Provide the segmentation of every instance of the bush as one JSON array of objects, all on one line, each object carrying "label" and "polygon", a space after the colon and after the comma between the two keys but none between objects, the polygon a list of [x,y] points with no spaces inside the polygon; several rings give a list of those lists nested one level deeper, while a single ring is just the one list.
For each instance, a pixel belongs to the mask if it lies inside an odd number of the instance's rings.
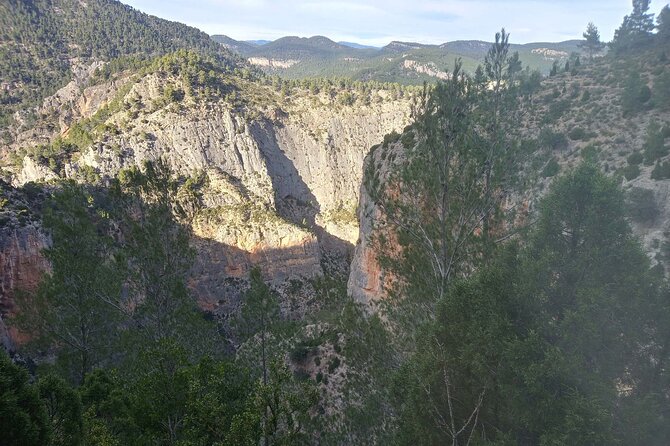
[{"label": "bush", "polygon": [[668,148],[665,146],[663,133],[660,126],[656,121],[652,121],[648,127],[644,145],[643,148],[644,152],[645,164],[650,165],[660,158],[668,154]]},{"label": "bush", "polygon": [[333,373],[340,365],[341,362],[339,358],[338,357],[334,357],[330,362],[328,366],[328,369],[329,373]]},{"label": "bush", "polygon": [[630,75],[624,87],[624,90],[621,97],[621,101],[623,113],[624,116],[628,116],[646,108],[648,103],[652,96],[651,91],[647,85],[642,81],[638,72],[634,70]]},{"label": "bush", "polygon": [[653,90],[653,101],[656,106],[664,110],[670,109],[670,71],[667,71],[655,79]]},{"label": "bush", "polygon": [[34,444],[47,444],[50,432],[48,415],[44,404],[39,395],[37,387],[30,383],[27,371],[11,362],[9,358],[4,352],[0,352],[0,415],[0,426],[3,444],[29,445]]},{"label": "bush", "polygon": [[382,147],[387,147],[391,144],[395,143],[396,142],[400,139],[400,136],[395,130],[390,133],[384,136]]},{"label": "bush", "polygon": [[575,127],[570,131],[568,135],[571,140],[575,141],[588,139],[588,134],[584,129],[579,127]]},{"label": "bush", "polygon": [[581,150],[581,154],[583,159],[587,161],[591,161],[593,162],[597,161],[599,149],[594,145],[593,144],[589,144]]},{"label": "bush", "polygon": [[638,165],[642,163],[644,159],[642,153],[638,152],[634,152],[634,153],[630,155],[627,159],[628,164],[633,165]]},{"label": "bush", "polygon": [[651,174],[651,178],[655,180],[661,180],[670,179],[670,162],[666,162],[662,163],[658,162],[657,163]]},{"label": "bush", "polygon": [[560,166],[555,158],[552,157],[550,161],[546,164],[542,172],[542,176],[546,178],[555,176],[560,170]]},{"label": "bush", "polygon": [[304,362],[309,355],[314,351],[314,347],[302,344],[297,346],[291,353],[289,358],[296,363],[300,363]]},{"label": "bush", "polygon": [[539,138],[540,144],[544,147],[548,148],[552,150],[563,150],[568,147],[568,141],[565,135],[561,133],[553,132],[551,129],[545,128],[541,132]]},{"label": "bush", "polygon": [[659,216],[659,210],[652,191],[648,189],[638,188],[637,187],[632,189],[628,194],[626,203],[628,212],[632,219],[640,223],[651,223]]},{"label": "bush", "polygon": [[629,165],[622,169],[622,172],[626,180],[630,181],[636,178],[640,175],[640,169],[638,165]]}]

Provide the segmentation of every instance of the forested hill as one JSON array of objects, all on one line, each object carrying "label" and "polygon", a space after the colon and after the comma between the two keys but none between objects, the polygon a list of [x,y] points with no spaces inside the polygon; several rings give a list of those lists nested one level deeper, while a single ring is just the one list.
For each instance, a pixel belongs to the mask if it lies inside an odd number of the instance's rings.
[{"label": "forested hill", "polygon": [[[472,74],[483,61],[491,44],[483,41],[456,41],[435,45],[394,41],[381,48],[362,47],[337,43],[323,36],[305,38],[290,36],[260,45],[237,41],[225,35],[215,35],[211,38],[268,72],[288,78],[297,78],[327,76],[345,77],[358,80],[373,80],[398,82],[406,84],[420,84],[425,81],[433,82],[444,77],[445,73],[453,67],[454,61],[458,58],[462,59],[464,70]],[[518,53],[523,65],[547,75],[555,62],[562,65],[569,60],[575,60],[581,51],[577,39],[557,43],[542,42],[510,45],[510,51]]]},{"label": "forested hill", "polygon": [[240,60],[222,46],[212,41],[207,34],[183,24],[169,21],[145,14],[115,0],[3,0],[0,6],[0,123],[4,128],[13,112],[33,105],[67,83],[73,75],[71,68],[98,60],[105,61],[125,56],[138,56],[144,58],[166,54],[181,49],[187,49],[213,56],[232,66]]}]

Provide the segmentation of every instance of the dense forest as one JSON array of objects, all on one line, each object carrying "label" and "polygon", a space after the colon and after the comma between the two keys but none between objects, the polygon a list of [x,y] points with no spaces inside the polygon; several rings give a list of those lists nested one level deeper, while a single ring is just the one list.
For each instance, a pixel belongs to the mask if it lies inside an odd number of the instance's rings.
[{"label": "dense forest", "polygon": [[76,0],[6,0],[0,7],[0,81],[2,88],[0,99],[0,124],[4,127],[10,123],[12,112],[32,107],[67,83],[72,75],[71,64],[97,60],[107,61],[123,57],[136,56],[144,59],[173,52],[179,49],[187,49],[214,57],[232,67],[237,63],[238,59],[199,30],[176,22],[171,22],[147,15],[113,0],[97,0],[83,3]]},{"label": "dense forest", "polygon": [[[591,139],[588,122],[610,116],[591,95],[608,102],[602,85],[615,84],[623,121],[653,110],[663,117],[670,105],[670,6],[655,19],[646,0],[635,0],[604,57],[593,58],[604,46],[593,23],[584,32],[583,55],[554,66],[548,79],[523,67],[504,29],[496,35],[483,63],[470,76],[458,60],[445,81],[425,86],[421,92],[396,85],[340,79],[285,80],[268,77],[243,66],[194,29],[177,24],[158,26],[152,18],[114,2],[90,2],[79,10],[91,28],[75,29],[41,2],[10,1],[0,40],[2,65],[3,82],[20,82],[22,89],[6,88],[2,101],[5,117],[47,95],[70,75],[67,56],[116,60],[94,74],[98,82],[108,81],[121,68],[167,81],[152,108],[209,107],[215,100],[240,109],[266,96],[238,93],[252,83],[271,88],[287,99],[295,92],[331,95],[332,107],[371,106],[381,89],[390,97],[413,94],[412,124],[372,148],[366,162],[363,187],[377,216],[368,241],[383,272],[385,299],[365,305],[347,296],[346,273],[323,261],[323,276],[288,283],[294,292],[309,286],[319,310],[300,318],[287,316],[287,302],[258,267],[240,282],[240,307],[223,317],[197,302],[188,283],[195,256],[192,222],[208,184],[204,176],[175,174],[163,159],[120,170],[115,177],[101,178],[93,168],[77,177],[15,187],[0,179],[0,224],[4,228],[38,221],[52,241],[43,253],[50,266],[35,291],[18,292],[9,324],[22,341],[16,351],[0,352],[0,431],[3,445],[298,445],[302,444],[487,445],[666,445],[670,440],[670,285],[667,277],[670,241],[652,258],[631,227],[658,218],[653,196],[641,189],[621,187],[651,170],[649,182],[670,179],[670,121],[649,120],[641,146],[623,154],[625,165],[618,168]],[[67,158],[88,148],[112,130],[105,119],[120,111],[132,119],[144,119],[140,98],[131,105],[120,96],[49,144],[21,152],[62,173]],[[582,142],[574,160],[564,153],[573,142]],[[579,90],[565,81],[578,76],[588,79]],[[565,129],[566,115],[582,122]],[[281,101],[267,106],[281,111]]]}]

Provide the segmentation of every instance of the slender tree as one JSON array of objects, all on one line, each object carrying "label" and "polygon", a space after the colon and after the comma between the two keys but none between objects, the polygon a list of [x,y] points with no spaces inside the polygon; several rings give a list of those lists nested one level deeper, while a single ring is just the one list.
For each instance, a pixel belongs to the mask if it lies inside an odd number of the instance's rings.
[{"label": "slender tree", "polygon": [[654,14],[649,14],[650,0],[633,0],[633,10],[631,14],[624,17],[623,23],[615,32],[614,38],[611,44],[611,46],[615,52],[620,53],[645,44],[649,42],[655,27],[654,22]]},{"label": "slender tree", "polygon": [[117,326],[120,320],[122,276],[115,257],[118,253],[110,236],[106,234],[110,229],[110,222],[105,212],[96,206],[95,198],[83,188],[73,183],[67,183],[51,200],[44,214],[44,224],[51,234],[54,244],[44,252],[53,269],[40,284],[35,296],[25,296],[19,300],[20,311],[19,327],[35,336],[34,340],[38,345],[55,350],[58,360],[69,379],[81,383],[87,373],[110,358]]},{"label": "slender tree", "polygon": [[657,38],[664,42],[670,41],[670,5],[665,5],[659,14],[657,18],[657,24],[658,22],[657,31]]},{"label": "slender tree", "polygon": [[579,42],[579,46],[585,50],[589,56],[589,60],[593,61],[593,56],[601,51],[606,46],[600,39],[600,34],[597,28],[593,23],[594,22],[589,22],[586,30],[583,34],[585,41],[580,43]]},{"label": "slender tree", "polygon": [[[170,338],[189,350],[192,356],[210,352],[214,341],[212,326],[205,321],[188,291],[185,280],[194,256],[187,227],[177,219],[186,215],[178,195],[178,182],[173,176],[167,164],[160,160],[145,164],[144,171],[133,169],[120,173],[121,198],[123,210],[123,231],[126,238],[126,247],[133,326],[126,334],[137,335],[147,341],[156,342]],[[143,344],[132,341],[135,346]]]}]

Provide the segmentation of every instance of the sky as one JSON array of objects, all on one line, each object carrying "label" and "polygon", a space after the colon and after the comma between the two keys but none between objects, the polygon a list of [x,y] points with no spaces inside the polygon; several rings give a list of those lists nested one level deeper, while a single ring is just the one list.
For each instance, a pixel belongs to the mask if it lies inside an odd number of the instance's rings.
[{"label": "sky", "polygon": [[[209,34],[224,34],[237,40],[273,40],[280,37],[324,35],[336,41],[346,41],[375,46],[383,46],[394,40],[436,44],[457,40],[490,40],[502,26],[511,34],[510,43],[553,42],[580,38],[589,21],[593,21],[600,31],[602,40],[609,41],[625,15],[633,9],[630,0],[340,0],[120,0],[139,10],[162,18],[182,22],[198,28]],[[651,12],[658,13],[669,0],[651,0]]]}]

